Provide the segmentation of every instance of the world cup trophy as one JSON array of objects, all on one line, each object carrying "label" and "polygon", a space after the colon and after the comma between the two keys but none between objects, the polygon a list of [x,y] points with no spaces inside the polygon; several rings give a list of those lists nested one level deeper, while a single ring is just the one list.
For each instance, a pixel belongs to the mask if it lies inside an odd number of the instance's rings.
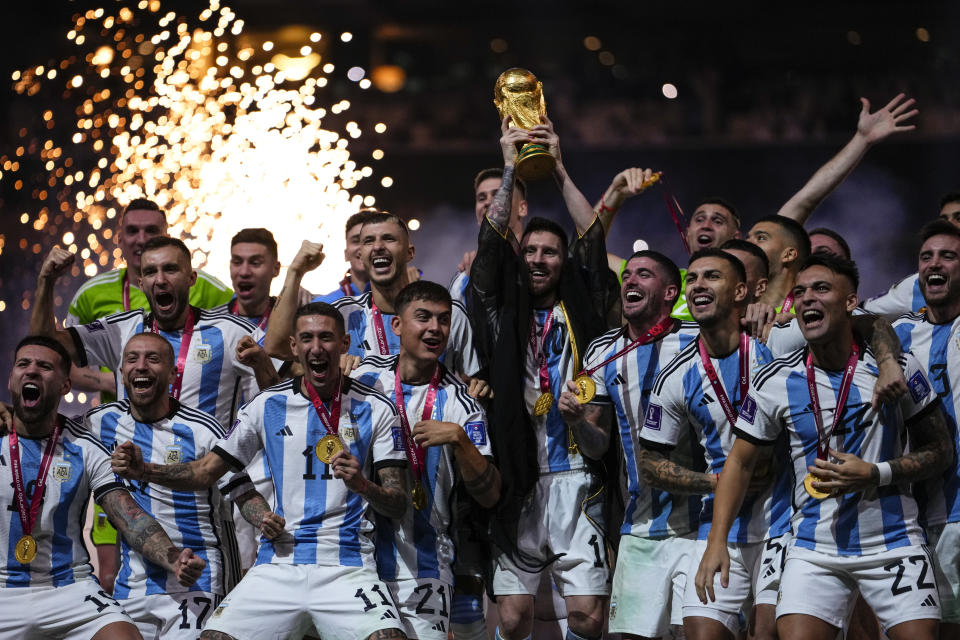
[{"label": "world cup trophy", "polygon": [[[501,120],[509,114],[513,126],[528,130],[541,123],[541,119],[546,113],[545,102],[542,90],[542,84],[530,71],[520,68],[511,68],[501,74],[496,82],[494,92],[494,102],[499,112]],[[526,143],[520,148],[516,163],[517,176],[525,180],[536,180],[544,178],[551,174],[555,167],[556,161],[545,145],[537,143]]]}]

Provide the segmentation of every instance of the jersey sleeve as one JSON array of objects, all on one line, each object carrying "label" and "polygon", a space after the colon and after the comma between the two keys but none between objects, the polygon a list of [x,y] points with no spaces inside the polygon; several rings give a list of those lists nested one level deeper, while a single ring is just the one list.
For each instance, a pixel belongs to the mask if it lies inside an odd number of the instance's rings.
[{"label": "jersey sleeve", "polygon": [[242,471],[253,459],[257,452],[263,448],[263,437],[262,410],[258,413],[257,408],[258,403],[251,403],[241,408],[233,425],[223,438],[214,445],[213,452],[222,458],[236,471]]},{"label": "jersey sleeve", "polygon": [[643,446],[652,449],[671,449],[676,446],[681,436],[686,430],[689,423],[688,415],[682,392],[682,384],[672,384],[682,379],[669,375],[662,380],[658,379],[655,383],[640,432],[639,437]]},{"label": "jersey sleeve", "polygon": [[234,501],[239,497],[251,491],[255,490],[255,486],[246,471],[241,472],[229,472],[225,474],[218,480],[217,485],[218,489],[225,499]]},{"label": "jersey sleeve", "polygon": [[916,311],[913,307],[914,287],[917,280],[917,275],[905,277],[893,285],[886,293],[869,299],[863,304],[863,308],[869,312],[878,315],[895,316]]},{"label": "jersey sleeve", "polygon": [[407,460],[399,415],[378,402],[372,409],[373,420],[372,433],[373,437],[372,444],[372,456],[374,468],[389,466],[406,465]]},{"label": "jersey sleeve", "polygon": [[68,329],[75,343],[79,357],[77,366],[84,367],[91,365],[102,366],[117,369],[120,362],[123,346],[133,327],[142,321],[142,314],[135,312],[125,312],[98,319],[86,324],[77,325]]},{"label": "jersey sleeve", "polygon": [[190,290],[189,299],[190,304],[198,308],[209,309],[228,303],[232,299],[234,292],[226,285],[215,277],[201,270],[197,270],[197,280]]},{"label": "jersey sleeve", "polygon": [[87,475],[94,500],[99,503],[103,495],[113,490],[124,488],[122,484],[112,470],[110,456],[106,448],[99,442],[94,443],[91,435],[89,441],[85,438],[79,439],[84,450],[84,468]]},{"label": "jersey sleeve", "polygon": [[451,371],[470,377],[474,376],[480,371],[481,367],[478,354],[474,346],[472,329],[465,310],[460,303],[453,303],[450,334],[444,361],[445,366]]},{"label": "jersey sleeve", "polygon": [[758,389],[752,381],[741,407],[733,431],[737,437],[741,437],[755,445],[762,446],[770,445],[776,440],[783,428],[783,423],[780,417],[777,402],[777,394],[772,391],[775,386],[775,379],[767,379],[762,388]]},{"label": "jersey sleeve", "polygon": [[802,348],[806,345],[806,341],[800,328],[797,319],[795,318],[788,323],[776,324],[771,328],[767,342],[767,346],[775,359],[796,350]]},{"label": "jersey sleeve", "polygon": [[488,435],[486,416],[484,411],[478,406],[475,411],[469,412],[464,419],[463,426],[465,432],[470,440],[480,453],[486,457],[491,457],[493,454]]},{"label": "jersey sleeve", "polygon": [[[611,398],[607,389],[604,375],[604,368],[601,367],[591,373],[590,377],[594,384],[596,389],[596,393],[590,403],[599,404],[611,404]],[[583,364],[584,370],[588,370],[603,361],[603,357],[606,351],[602,346],[601,341],[606,342],[603,335],[589,345],[587,349]]]},{"label": "jersey sleeve", "polygon": [[923,367],[914,355],[908,352],[904,354],[905,362],[903,366],[904,374],[907,381],[908,392],[901,397],[900,406],[904,420],[909,423],[910,419],[918,416],[926,409],[938,401],[938,397],[931,384]]}]

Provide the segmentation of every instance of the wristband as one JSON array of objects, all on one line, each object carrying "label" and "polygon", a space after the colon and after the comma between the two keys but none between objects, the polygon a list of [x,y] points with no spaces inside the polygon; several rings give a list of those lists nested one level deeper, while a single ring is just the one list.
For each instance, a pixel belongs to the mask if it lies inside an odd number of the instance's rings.
[{"label": "wristband", "polygon": [[893,474],[890,462],[886,461],[880,463],[876,463],[875,466],[878,472],[878,486],[883,486],[892,484],[892,476]]},{"label": "wristband", "polygon": [[605,212],[614,213],[616,212],[616,210],[607,206],[606,205],[604,200],[602,199],[600,203],[600,206],[598,212],[599,213]]}]

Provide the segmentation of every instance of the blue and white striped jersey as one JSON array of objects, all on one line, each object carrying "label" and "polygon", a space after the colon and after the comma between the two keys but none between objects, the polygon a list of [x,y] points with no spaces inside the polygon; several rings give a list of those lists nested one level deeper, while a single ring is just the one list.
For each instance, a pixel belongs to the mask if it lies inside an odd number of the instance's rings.
[{"label": "blue and white striped jersey", "polygon": [[878,315],[892,316],[896,317],[902,314],[919,312],[926,304],[919,286],[919,274],[913,274],[902,279],[896,283],[885,293],[871,298],[864,302],[863,307],[866,311]]},{"label": "blue and white striped jersey", "polygon": [[[242,408],[232,428],[213,449],[237,471],[247,467],[259,451],[263,450],[275,487],[275,511],[286,519],[285,533],[273,541],[261,540],[256,564],[315,564],[327,566],[362,566],[373,569],[375,564],[371,534],[374,525],[368,516],[368,503],[360,496],[350,491],[341,479],[335,479],[328,465],[316,458],[315,445],[327,433],[311,402],[301,389],[301,378],[297,377],[266,389]],[[402,434],[396,409],[386,396],[355,380],[344,378],[338,431],[342,442],[359,461],[365,476],[371,480],[376,469],[385,466],[406,466]]]},{"label": "blue and white striped jersey", "polygon": [[[394,355],[400,352],[400,338],[392,330],[390,325],[393,314],[381,313],[389,354],[380,354],[372,314],[373,292],[367,292],[357,296],[340,298],[331,304],[339,310],[344,319],[347,332],[351,339],[349,353],[363,358],[369,355]],[[450,333],[447,348],[441,359],[447,368],[454,373],[473,376],[480,370],[479,357],[474,347],[472,331],[466,311],[461,303],[455,301],[452,308]]]},{"label": "blue and white striped jersey", "polygon": [[[557,400],[566,388],[566,382],[573,379],[579,371],[580,350],[586,345],[573,345],[573,333],[569,331],[562,307],[559,303],[552,308],[534,311],[537,343],[544,345],[550,382],[550,389],[554,397],[554,403],[545,415],[536,416],[534,412],[535,403],[541,394],[538,362],[531,345],[527,343],[525,353],[524,396],[525,406],[536,433],[538,465],[541,473],[549,473],[587,468],[579,450],[571,454],[569,447],[572,435],[558,408]],[[548,337],[543,341],[543,329],[551,315],[553,319]]]},{"label": "blue and white striped jersey", "polygon": [[[696,529],[701,505],[700,495],[676,495],[645,485],[638,467],[639,434],[655,378],[662,368],[682,349],[696,339],[699,329],[697,323],[678,321],[671,331],[652,343],[637,348],[593,373],[597,394],[592,402],[612,404],[616,414],[624,458],[628,494],[621,534],[655,538],[684,535]],[[597,338],[588,346],[584,360],[585,370],[596,366],[632,342],[625,327],[611,330]],[[672,460],[688,468],[694,468],[697,458],[702,464],[703,457],[689,431],[681,435],[671,455]]]},{"label": "blue and white striped jersey", "polygon": [[466,291],[470,281],[469,272],[458,271],[451,281],[448,287],[452,300],[459,302],[462,304],[466,304]]},{"label": "blue and white striped jersey", "polygon": [[[820,500],[809,497],[803,485],[803,479],[816,458],[818,433],[812,409],[805,367],[807,349],[801,349],[777,360],[761,371],[752,382],[748,397],[742,405],[735,429],[737,435],[758,443],[770,443],[787,432],[793,466],[793,544],[830,554],[856,556],[876,553],[902,546],[924,544],[925,537],[918,523],[918,508],[907,484],[892,485]],[[870,406],[878,371],[872,351],[864,349],[855,372],[841,421],[835,433],[828,433],[825,442],[830,448],[855,455],[868,462],[876,463],[902,456],[907,443],[904,422],[919,418],[927,410],[939,410],[939,402],[917,358],[907,353],[899,359],[910,388],[897,407],[885,406],[878,412]],[[817,368],[815,374],[824,430],[832,428],[843,371],[828,371]]]},{"label": "blue and white striped jersey", "polygon": [[[231,424],[237,408],[240,391],[246,381],[255,379],[254,370],[236,360],[236,345],[243,336],[250,336],[257,341],[264,334],[252,324],[232,314],[194,308],[195,324],[183,376],[180,398],[181,403],[212,415],[223,425]],[[103,365],[115,371],[120,371],[123,348],[132,335],[152,330],[152,315],[140,308],[101,318],[91,323],[69,328],[82,358],[78,366]],[[170,343],[176,356],[179,352],[183,330],[159,332]],[[118,378],[117,399],[126,398],[122,383]]]},{"label": "blue and white striped jersey", "polygon": [[[453,542],[449,534],[453,492],[457,472],[453,451],[450,445],[425,448],[425,470],[428,507],[422,511],[415,509],[411,500],[402,520],[394,520],[377,514],[375,536],[377,564],[380,577],[387,582],[413,578],[435,578],[452,585],[453,577],[451,566],[454,554]],[[486,416],[481,406],[467,394],[467,387],[453,374],[444,368],[430,419],[459,424],[482,455],[492,456],[486,425]],[[396,405],[395,374],[399,356],[371,356],[352,374],[355,378],[383,393]],[[420,421],[429,385],[403,385],[403,397],[411,430]],[[413,488],[415,479],[408,467],[407,485]]]},{"label": "blue and white striped jersey", "polygon": [[[236,544],[228,532],[226,540],[221,525],[225,505],[220,491],[214,488],[197,491],[177,491],[161,485],[126,480],[127,486],[138,505],[157,520],[176,547],[189,548],[206,561],[206,566],[197,582],[191,587],[184,587],[163,568],[149,562],[121,539],[121,564],[115,581],[114,596],[120,600],[147,595],[199,591],[224,594],[223,574],[225,562],[236,562]],[[84,427],[110,450],[129,440],[140,448],[144,461],[159,464],[187,463],[203,457],[223,435],[222,427],[212,416],[172,401],[171,413],[155,423],[140,423],[131,415],[129,401],[123,400],[94,408],[84,417]],[[253,489],[245,474],[229,474],[220,482],[221,490],[232,498]]]},{"label": "blue and white striped jersey", "polygon": [[[15,503],[8,434],[0,437],[0,498],[5,506],[0,511],[0,587],[56,587],[68,585],[89,577],[93,573],[83,536],[83,530],[90,494],[98,501],[109,491],[124,488],[111,471],[110,454],[106,447],[73,420],[63,418],[64,425],[49,468],[42,504],[32,531],[37,544],[37,555],[29,565],[23,565],[14,557],[14,546],[24,533]],[[32,439],[22,436],[18,438],[22,477],[26,493],[26,504],[29,509],[43,453],[49,439]]]},{"label": "blue and white striped jersey", "polygon": [[960,521],[960,461],[956,457],[960,447],[960,438],[958,434],[957,411],[960,406],[960,317],[947,324],[932,324],[924,314],[907,314],[899,318],[893,325],[904,351],[910,351],[924,367],[934,391],[940,398],[951,434],[955,459],[943,474],[924,483],[914,484],[913,491],[920,507],[920,521],[925,526],[938,525]]},{"label": "blue and white striped jersey", "polygon": [[[641,445],[653,449],[674,448],[688,429],[692,427],[703,449],[709,472],[717,473],[721,471],[735,437],[701,361],[696,340],[687,345],[661,372],[656,379],[640,436]],[[747,495],[730,531],[728,542],[736,544],[756,542],[782,535],[789,529],[790,506],[789,497],[789,477],[782,468],[772,465],[775,471],[772,486],[760,493]],[[785,349],[792,337],[794,349],[802,343],[802,335],[794,322],[789,325],[773,328],[768,346],[753,339],[749,340],[750,378],[754,377],[760,368],[774,359],[773,350]],[[739,352],[735,350],[724,358],[710,358],[732,405],[736,411],[741,403],[739,384]],[[703,495],[698,537],[705,540],[712,523],[714,493]],[[764,452],[776,459],[778,451]]]}]

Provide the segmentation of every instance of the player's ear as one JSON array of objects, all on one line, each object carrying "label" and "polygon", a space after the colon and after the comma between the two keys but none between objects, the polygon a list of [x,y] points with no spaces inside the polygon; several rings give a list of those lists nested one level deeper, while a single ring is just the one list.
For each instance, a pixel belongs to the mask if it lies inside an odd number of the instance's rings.
[{"label": "player's ear", "polygon": [[281,264],[279,260],[276,260],[274,265],[273,272],[273,277],[277,277],[279,274],[281,268]]},{"label": "player's ear", "polygon": [[399,315],[394,315],[391,319],[391,329],[395,335],[400,336],[401,334],[402,321]]},{"label": "player's ear", "polygon": [[856,292],[852,292],[847,295],[845,303],[845,308],[847,313],[851,313],[859,304],[859,299]]},{"label": "player's ear", "polygon": [[743,302],[746,298],[748,293],[748,289],[745,282],[738,282],[735,287],[734,292],[734,302],[739,303]]},{"label": "player's ear", "polygon": [[754,294],[758,300],[763,295],[767,289],[769,282],[768,278],[764,277],[757,280]]}]

